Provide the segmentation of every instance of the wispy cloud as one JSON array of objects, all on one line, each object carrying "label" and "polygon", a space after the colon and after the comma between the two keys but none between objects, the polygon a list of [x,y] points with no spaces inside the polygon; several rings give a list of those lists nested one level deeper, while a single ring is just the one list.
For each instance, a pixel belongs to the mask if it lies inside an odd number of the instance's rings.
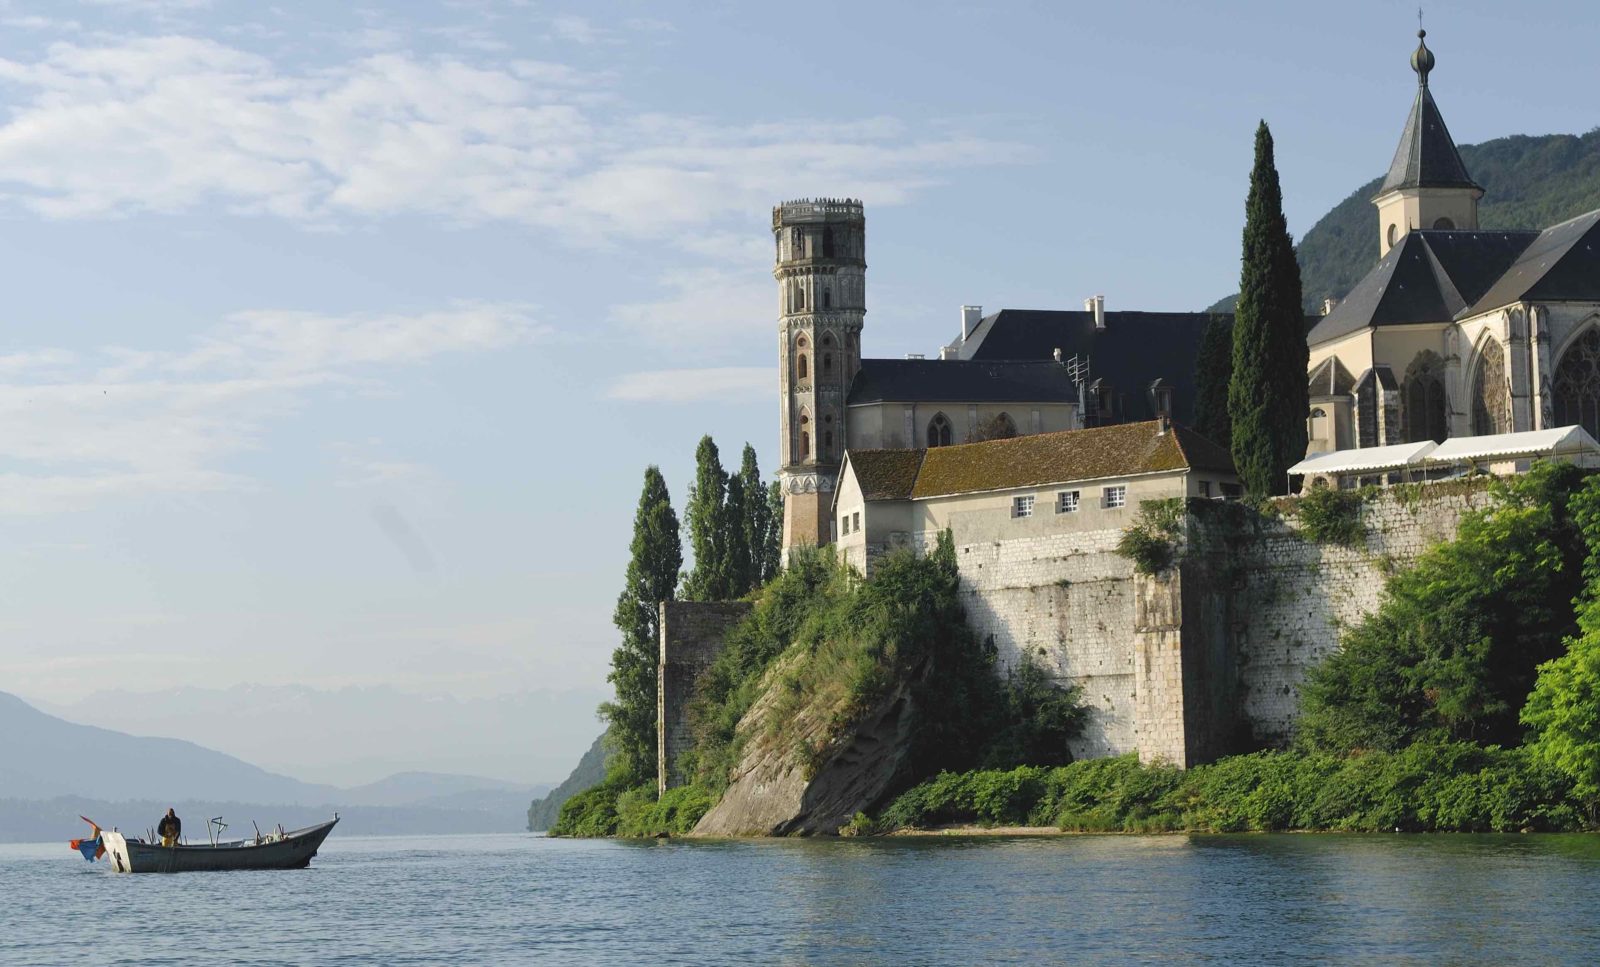
[{"label": "wispy cloud", "polygon": [[48,350],[0,357],[0,452],[6,455],[5,472],[0,472],[0,514],[39,514],[75,509],[118,496],[187,493],[250,487],[253,482],[226,468],[225,457],[257,447],[268,423],[304,409],[312,392],[331,387],[382,387],[386,368],[419,363],[444,354],[486,352],[538,339],[544,330],[521,305],[474,304],[412,314],[323,315],[293,311],[251,311],[234,315],[186,347],[170,351],[111,347],[87,355]]},{"label": "wispy cloud", "polygon": [[[52,218],[90,218],[219,208],[239,214],[275,216],[315,225],[420,213],[460,222],[507,221],[556,229],[579,242],[658,236],[749,218],[783,195],[826,192],[870,197],[876,205],[896,203],[952,167],[1013,160],[1019,149],[959,131],[928,135],[895,119],[837,120],[795,118],[750,124],[631,110],[616,98],[613,79],[558,63],[493,58],[421,57],[401,50],[371,53],[325,67],[290,66],[212,39],[170,34],[98,44],[57,43],[37,60],[0,60],[0,82],[12,88],[10,116],[0,126],[0,201]],[[580,18],[567,18],[571,37],[600,36]]]},{"label": "wispy cloud", "polygon": [[615,380],[606,391],[608,398],[630,402],[679,403],[706,401],[734,402],[755,400],[767,396],[775,396],[777,392],[774,373],[771,367],[720,367],[708,368],[646,371],[627,374]]}]

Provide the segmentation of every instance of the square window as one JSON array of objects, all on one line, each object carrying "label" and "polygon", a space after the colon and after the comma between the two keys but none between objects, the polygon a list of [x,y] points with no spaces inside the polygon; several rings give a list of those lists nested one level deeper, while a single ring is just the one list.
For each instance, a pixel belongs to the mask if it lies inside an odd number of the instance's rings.
[{"label": "square window", "polygon": [[1211,489],[1211,482],[1206,480],[1201,480],[1198,485],[1200,496],[1208,498],[1212,496]]},{"label": "square window", "polygon": [[1126,485],[1117,485],[1103,488],[1104,506],[1109,509],[1120,508],[1124,507],[1126,503]]},{"label": "square window", "polygon": [[1057,513],[1076,513],[1079,509],[1080,491],[1075,491],[1059,492],[1056,509]]},{"label": "square window", "polygon": [[1017,518],[1032,517],[1035,500],[1033,495],[1014,497],[1012,517]]}]

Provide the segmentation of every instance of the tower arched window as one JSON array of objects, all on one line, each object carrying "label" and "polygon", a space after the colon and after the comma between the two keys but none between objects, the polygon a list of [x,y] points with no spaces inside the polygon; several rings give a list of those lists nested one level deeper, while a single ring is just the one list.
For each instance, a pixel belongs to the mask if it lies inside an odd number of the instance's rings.
[{"label": "tower arched window", "polygon": [[952,441],[952,426],[948,418],[942,412],[936,414],[929,422],[927,430],[927,444],[930,448],[950,445]]},{"label": "tower arched window", "polygon": [[825,375],[831,375],[832,371],[832,357],[831,353],[825,353],[822,358],[822,373]]},{"label": "tower arched window", "polygon": [[806,307],[806,299],[805,290],[803,284],[797,283],[796,294],[797,310],[803,311]]},{"label": "tower arched window", "polygon": [[799,456],[802,460],[810,457],[810,419],[807,414],[801,413],[799,423],[800,427],[799,440]]},{"label": "tower arched window", "polygon": [[821,456],[825,460],[831,459],[833,451],[833,433],[827,430],[824,434],[823,448]]},{"label": "tower arched window", "polygon": [[1580,425],[1592,436],[1600,435],[1600,329],[1591,327],[1568,348],[1556,369],[1552,387],[1554,419],[1557,426]]},{"label": "tower arched window", "polygon": [[797,378],[801,380],[806,380],[809,376],[808,355],[802,351],[797,358],[796,368]]},{"label": "tower arched window", "polygon": [[831,289],[825,289],[823,295],[823,308],[831,308]]},{"label": "tower arched window", "polygon": [[830,226],[824,228],[823,241],[823,257],[829,258],[833,257],[835,253],[834,234],[832,227]]}]

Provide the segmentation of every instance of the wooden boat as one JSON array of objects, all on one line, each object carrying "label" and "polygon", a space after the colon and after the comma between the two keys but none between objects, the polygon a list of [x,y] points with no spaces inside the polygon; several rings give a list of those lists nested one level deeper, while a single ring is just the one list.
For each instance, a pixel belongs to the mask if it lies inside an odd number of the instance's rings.
[{"label": "wooden boat", "polygon": [[331,821],[289,832],[273,832],[240,841],[168,846],[127,837],[115,831],[98,830],[100,845],[105,851],[105,861],[117,872],[161,872],[299,869],[306,867],[338,821],[337,816]]}]

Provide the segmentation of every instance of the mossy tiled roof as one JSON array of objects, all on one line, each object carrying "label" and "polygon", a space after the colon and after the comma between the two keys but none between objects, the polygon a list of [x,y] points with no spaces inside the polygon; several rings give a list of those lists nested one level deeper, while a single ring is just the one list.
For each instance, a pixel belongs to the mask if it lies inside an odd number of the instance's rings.
[{"label": "mossy tiled roof", "polygon": [[920,449],[878,449],[850,451],[848,460],[865,500],[889,500],[910,498],[926,450]]},{"label": "mossy tiled roof", "polygon": [[918,499],[964,493],[999,490],[1190,469],[1234,474],[1231,458],[1224,448],[1185,427],[1173,425],[1163,434],[1155,421],[1064,431],[923,450],[853,450],[848,458],[865,500]]}]

